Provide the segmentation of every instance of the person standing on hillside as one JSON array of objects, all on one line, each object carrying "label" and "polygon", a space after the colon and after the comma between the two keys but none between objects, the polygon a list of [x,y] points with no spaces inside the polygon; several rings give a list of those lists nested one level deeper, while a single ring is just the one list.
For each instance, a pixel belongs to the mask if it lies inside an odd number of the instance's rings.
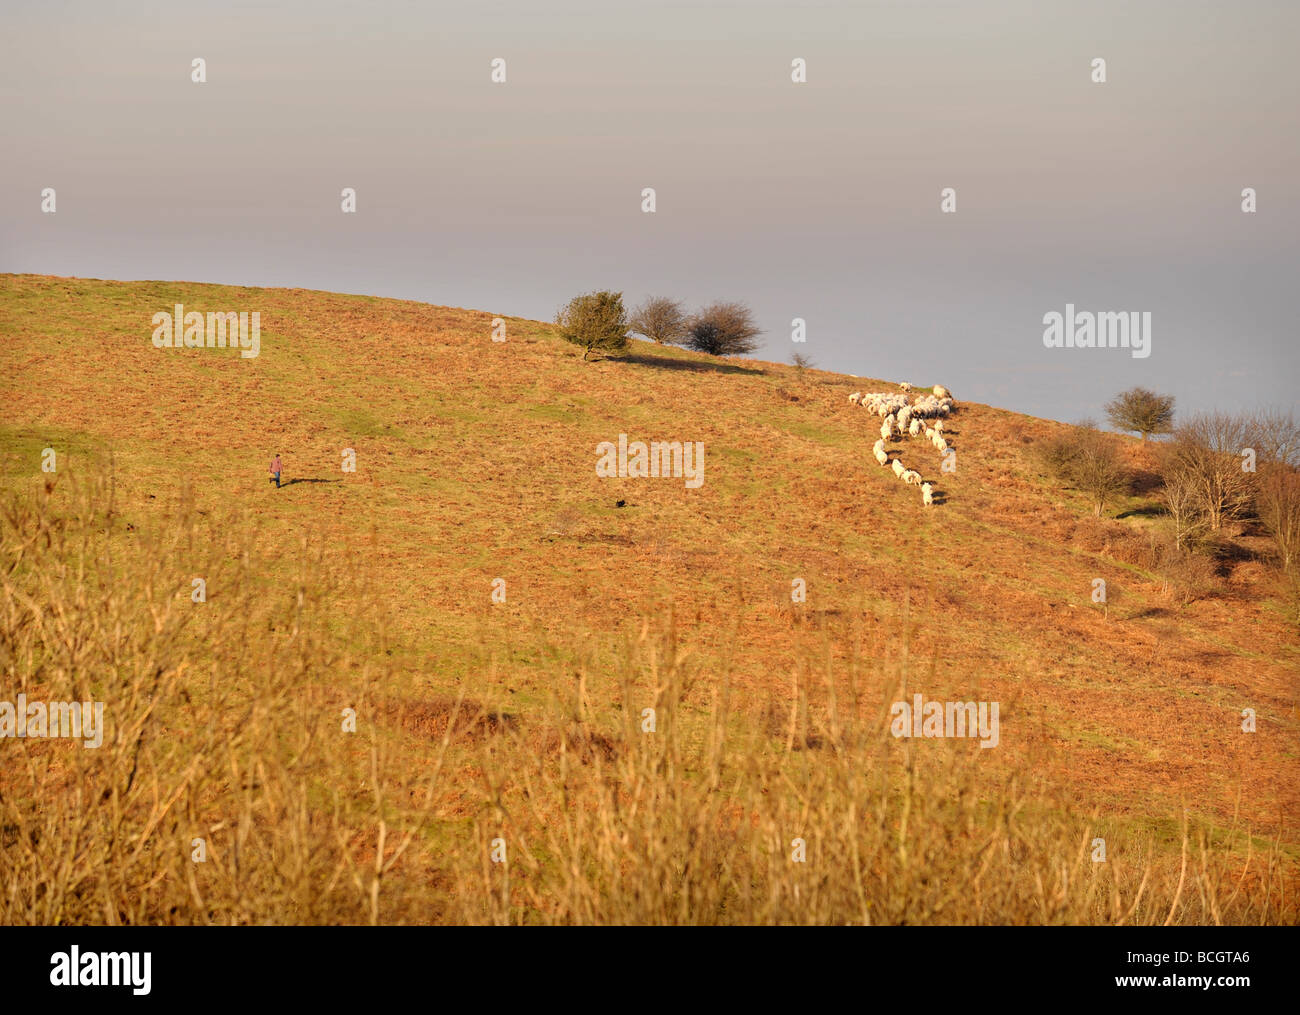
[{"label": "person standing on hillside", "polygon": [[271,462],[269,470],[278,490],[281,485],[281,479],[282,465],[279,453],[278,452]]}]

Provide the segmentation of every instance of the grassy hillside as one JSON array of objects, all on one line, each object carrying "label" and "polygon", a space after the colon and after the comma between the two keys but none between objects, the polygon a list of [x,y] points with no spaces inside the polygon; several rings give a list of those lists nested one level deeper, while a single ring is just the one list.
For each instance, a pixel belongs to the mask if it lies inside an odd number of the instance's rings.
[{"label": "grassy hillside", "polygon": [[[0,740],[0,819],[1,920],[9,922],[479,921],[792,922],[1294,921],[1300,802],[1296,624],[1258,561],[1228,562],[1216,593],[1186,604],[1122,548],[1161,522],[1150,492],[1133,495],[1106,521],[1040,473],[1030,449],[1062,425],[959,400],[949,428],[959,469],[940,476],[938,452],[914,440],[902,452],[944,495],[932,509],[869,456],[880,420],[846,403],[848,392],[953,382],[948,376],[866,380],[748,360],[721,360],[635,342],[626,358],[587,363],[546,324],[507,317],[507,342],[491,341],[492,313],[301,290],[0,275],[0,476],[4,485],[3,698],[103,699],[110,733],[98,752],[51,740]],[[1001,703],[1000,743],[889,737],[889,704],[912,696]],[[151,316],[179,302],[188,310],[261,312],[261,353],[153,348]],[[598,478],[596,444],[627,438],[704,442],[704,481]],[[267,461],[279,452],[287,486],[268,485]],[[1152,466],[1136,440],[1125,446],[1138,473]],[[1093,578],[1107,580],[1109,607],[1091,602]],[[207,580],[207,602],[191,603],[192,578]],[[57,451],[58,473],[40,472],[45,447]],[[792,579],[807,581],[807,603],[791,603]],[[1258,731],[1241,732],[1242,709],[1255,709]],[[807,863],[790,862],[794,838],[806,841]],[[642,709],[654,707],[657,731],[641,732]],[[1106,838],[1106,863],[1091,859],[1095,837]],[[345,708],[356,709],[356,733],[341,730]],[[509,862],[491,862],[497,837]]]}]

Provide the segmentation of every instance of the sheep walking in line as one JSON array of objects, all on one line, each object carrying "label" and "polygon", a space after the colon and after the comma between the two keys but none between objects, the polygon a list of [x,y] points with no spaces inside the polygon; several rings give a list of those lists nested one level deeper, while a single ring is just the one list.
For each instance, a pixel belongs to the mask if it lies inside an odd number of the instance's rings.
[{"label": "sheep walking in line", "polygon": [[953,453],[944,435],[944,419],[954,410],[955,404],[948,389],[942,385],[935,385],[931,391],[924,391],[911,400],[908,394],[915,389],[905,381],[899,385],[902,393],[878,392],[855,392],[849,396],[850,402],[874,413],[881,418],[880,437],[873,445],[872,453],[879,465],[891,467],[895,476],[906,484],[921,487],[923,506],[934,505],[933,488],[918,471],[906,467],[900,458],[891,459],[885,443],[895,438],[924,437],[944,456]]}]

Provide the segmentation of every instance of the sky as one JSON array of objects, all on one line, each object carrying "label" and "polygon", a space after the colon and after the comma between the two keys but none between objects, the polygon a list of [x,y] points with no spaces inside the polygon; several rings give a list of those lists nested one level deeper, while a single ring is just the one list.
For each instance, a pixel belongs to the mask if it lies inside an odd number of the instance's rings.
[{"label": "sky", "polygon": [[[718,299],[748,303],[764,333],[756,357],[786,362],[797,349],[823,369],[950,388],[957,397],[1064,421],[1102,417],[1106,399],[1137,384],[1175,395],[1180,412],[1297,407],[1296,285],[1300,278],[1300,2],[1138,0],[826,3],[485,0],[463,3],[5,1],[0,11],[0,272],[298,287],[403,298],[547,320],[574,294],[599,289],[621,290],[628,305],[667,295],[695,308]],[[1044,347],[1045,314],[1149,311],[1151,351]],[[341,212],[342,188],[356,189],[356,213]],[[806,321],[806,343],[791,342],[793,319]],[[942,189],[955,189],[956,212],[941,211]],[[55,214],[41,211],[45,187],[57,192]],[[642,212],[642,189],[655,188],[655,212]],[[505,59],[506,82],[492,82],[493,59]],[[794,59],[806,60],[806,82],[791,81]],[[1245,187],[1255,189],[1256,212],[1242,212]],[[193,59],[206,61],[206,81],[191,80]],[[1105,59],[1106,82],[1094,83],[1093,59]]]}]

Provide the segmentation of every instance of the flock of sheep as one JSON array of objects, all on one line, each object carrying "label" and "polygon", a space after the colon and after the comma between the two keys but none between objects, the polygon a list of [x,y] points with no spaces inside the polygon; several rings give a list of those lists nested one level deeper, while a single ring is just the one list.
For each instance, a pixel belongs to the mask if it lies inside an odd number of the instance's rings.
[{"label": "flock of sheep", "polygon": [[930,393],[918,395],[914,401],[908,401],[912,386],[905,382],[900,385],[902,393],[869,393],[855,392],[849,396],[849,402],[872,411],[882,418],[880,437],[873,447],[874,456],[881,466],[890,466],[896,476],[906,483],[920,487],[924,506],[933,505],[932,485],[923,481],[920,473],[903,465],[901,457],[891,460],[885,445],[896,434],[900,437],[924,435],[942,455],[948,453],[949,446],[944,435],[944,419],[953,411],[954,402],[949,391],[943,385],[936,385]]}]

